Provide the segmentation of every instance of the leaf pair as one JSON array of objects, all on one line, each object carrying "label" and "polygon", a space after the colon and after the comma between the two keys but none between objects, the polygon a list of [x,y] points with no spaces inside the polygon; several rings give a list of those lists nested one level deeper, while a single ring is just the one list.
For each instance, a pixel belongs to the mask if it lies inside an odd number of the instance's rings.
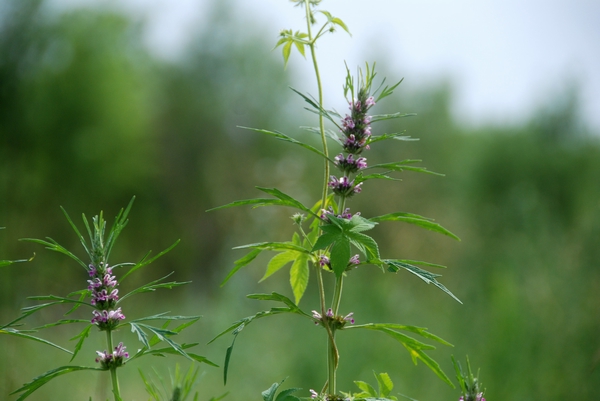
[{"label": "leaf pair", "polygon": [[347,268],[351,256],[351,245],[354,245],[368,259],[379,259],[379,251],[378,246],[373,238],[362,233],[373,228],[377,224],[360,216],[355,215],[350,219],[339,218],[331,215],[327,217],[332,223],[321,226],[323,233],[317,240],[313,248],[313,251],[324,249],[331,247],[330,254],[331,267],[336,276],[340,277]]}]

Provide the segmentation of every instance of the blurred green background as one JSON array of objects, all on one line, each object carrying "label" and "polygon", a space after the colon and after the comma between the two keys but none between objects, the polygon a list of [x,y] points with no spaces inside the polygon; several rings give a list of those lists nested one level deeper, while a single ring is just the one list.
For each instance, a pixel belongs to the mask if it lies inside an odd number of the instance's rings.
[{"label": "blurred green background", "polygon": [[[260,196],[254,186],[276,187],[311,205],[320,195],[322,161],[291,146],[235,127],[245,126],[275,129],[310,142],[315,140],[297,126],[318,124],[287,86],[315,94],[314,82],[294,82],[294,62],[284,72],[279,52],[271,52],[273,39],[261,29],[228,14],[226,2],[215,8],[180,60],[171,63],[154,57],[143,44],[142,22],[104,8],[58,11],[38,1],[3,1],[0,25],[0,227],[0,259],[36,258],[31,262],[2,268],[0,284],[0,322],[12,320],[32,295],[63,295],[86,286],[86,273],[68,258],[17,239],[51,237],[83,257],[81,248],[61,212],[62,205],[81,227],[80,212],[90,217],[103,210],[109,221],[136,195],[130,221],[114,251],[111,262],[139,260],[149,249],[159,252],[181,238],[181,244],[127,284],[138,285],[174,271],[177,281],[193,280],[189,287],[138,296],[122,307],[129,318],[162,311],[205,315],[180,341],[200,342],[197,352],[221,364],[232,337],[203,345],[232,322],[271,306],[244,298],[247,293],[276,291],[292,296],[284,271],[258,285],[265,268],[259,259],[221,288],[220,282],[243,252],[230,249],[244,243],[288,239],[293,230],[288,210],[241,208],[205,213],[207,209],[235,200]],[[367,217],[400,210],[432,217],[462,238],[461,242],[410,226],[384,222],[373,232],[385,257],[424,260],[449,266],[440,280],[464,302],[464,306],[405,272],[393,276],[368,267],[353,272],[347,281],[342,311],[354,311],[357,321],[393,322],[421,326],[455,344],[430,353],[452,377],[450,354],[461,360],[468,354],[474,367],[479,367],[489,400],[596,400],[600,381],[600,133],[588,130],[580,120],[577,88],[561,89],[524,124],[471,128],[452,118],[453,84],[442,81],[434,86],[406,89],[401,85],[392,98],[377,106],[377,112],[416,112],[419,116],[373,126],[376,133],[404,131],[422,140],[374,147],[367,155],[371,163],[419,157],[430,170],[446,173],[446,178],[405,173],[400,183],[370,181],[350,206]],[[259,392],[288,376],[287,386],[319,389],[325,377],[324,338],[317,328],[292,316],[260,321],[247,327],[237,340],[227,387],[222,387],[222,369],[207,367],[198,387],[202,400],[230,391],[229,400],[261,399]],[[373,382],[372,371],[388,371],[399,392],[420,400],[456,400],[459,394],[437,379],[423,364],[414,367],[406,351],[377,333],[347,333],[339,335],[341,350],[340,388],[353,389],[352,379]],[[69,363],[69,356],[39,344],[2,335],[0,345],[0,399],[13,400],[7,394],[46,370]],[[106,374],[71,373],[41,388],[30,400],[108,398]],[[125,399],[148,400],[136,369],[167,371],[177,360],[147,359],[122,370]],[[95,335],[73,363],[92,366],[95,350],[103,348],[101,336]],[[77,329],[66,327],[45,332],[45,337],[70,348]],[[46,310],[27,322],[33,326],[60,318],[63,309]],[[300,305],[307,311],[317,307],[312,286]],[[128,348],[136,350],[134,335],[122,332]],[[382,63],[380,75],[401,79]]]}]

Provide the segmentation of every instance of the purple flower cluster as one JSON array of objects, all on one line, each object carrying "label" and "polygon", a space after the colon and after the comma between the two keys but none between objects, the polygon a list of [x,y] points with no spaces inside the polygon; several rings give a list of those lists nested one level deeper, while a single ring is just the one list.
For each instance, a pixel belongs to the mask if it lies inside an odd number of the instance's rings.
[{"label": "purple flower cluster", "polygon": [[361,91],[357,99],[353,100],[350,105],[351,114],[345,116],[342,122],[342,132],[345,137],[343,144],[344,150],[350,154],[359,154],[365,149],[369,149],[367,142],[371,135],[371,117],[367,115],[368,110],[375,104],[374,98],[371,96],[367,97],[365,93]]},{"label": "purple flower cluster", "polygon": [[374,98],[361,90],[359,93],[358,98],[349,103],[351,114],[344,117],[341,123],[341,131],[343,134],[342,143],[344,151],[349,154],[345,156],[341,153],[335,157],[335,165],[343,172],[343,176],[339,178],[331,176],[328,185],[336,195],[346,198],[350,197],[357,193],[361,192],[361,188],[362,182],[355,183],[355,180],[350,180],[349,175],[367,168],[367,159],[363,157],[354,158],[364,150],[369,148],[368,141],[371,135],[371,117],[367,115],[368,110],[375,104]]},{"label": "purple flower cluster", "polygon": [[129,353],[125,351],[126,348],[121,341],[112,354],[106,351],[97,351],[98,357],[94,360],[98,363],[100,363],[103,369],[109,369],[118,367],[123,365],[124,359],[129,357]]},{"label": "purple flower cluster", "polygon": [[[327,209],[322,209],[321,212],[320,218],[326,223],[330,223],[329,216],[334,216],[338,218],[350,219],[354,216],[350,213],[350,208],[346,208],[342,213],[343,214],[336,215],[332,207],[331,206]],[[360,215],[360,212],[358,212],[354,215]]]},{"label": "purple flower cluster", "polygon": [[367,167],[366,158],[360,157],[355,160],[353,155],[349,154],[346,158],[342,153],[335,157],[335,163],[340,169],[346,173],[354,173]]},{"label": "purple flower cluster", "polygon": [[356,193],[360,193],[362,183],[355,184],[354,180],[350,180],[347,176],[342,176],[339,180],[336,176],[331,176],[328,184],[329,186],[335,194],[346,198],[350,197]]},{"label": "purple flower cluster", "polygon": [[89,266],[89,274],[91,278],[88,282],[88,288],[91,292],[91,303],[96,309],[92,312],[94,316],[91,320],[91,323],[95,324],[102,330],[113,330],[125,317],[120,308],[114,309],[119,298],[117,289],[118,283],[115,276],[112,275],[112,270],[106,263],[99,263],[98,269],[92,265]]}]

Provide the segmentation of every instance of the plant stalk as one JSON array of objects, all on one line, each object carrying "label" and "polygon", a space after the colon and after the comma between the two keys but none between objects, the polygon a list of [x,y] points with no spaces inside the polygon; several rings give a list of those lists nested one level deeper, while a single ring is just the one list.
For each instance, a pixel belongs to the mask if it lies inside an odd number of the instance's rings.
[{"label": "plant stalk", "polygon": [[[114,397],[114,401],[123,401],[120,395],[120,391],[118,379],[116,371],[117,368],[113,366],[110,370],[112,386],[112,390]],[[106,334],[107,338],[108,352],[113,352],[114,350],[112,338],[112,331],[107,329]]]}]

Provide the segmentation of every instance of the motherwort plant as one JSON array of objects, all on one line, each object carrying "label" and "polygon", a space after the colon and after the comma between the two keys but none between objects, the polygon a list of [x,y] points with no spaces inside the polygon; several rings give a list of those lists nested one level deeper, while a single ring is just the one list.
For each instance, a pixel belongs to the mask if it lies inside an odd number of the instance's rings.
[{"label": "motherwort plant", "polygon": [[[44,245],[48,249],[67,255],[85,270],[87,277],[87,288],[73,292],[64,297],[52,295],[28,297],[45,303],[23,308],[21,316],[0,327],[0,333],[37,341],[57,348],[71,355],[70,361],[74,360],[92,331],[104,333],[106,348],[96,351],[95,366],[64,365],[42,374],[12,393],[19,394],[18,401],[23,400],[50,380],[68,373],[84,370],[104,371],[110,373],[112,393],[115,401],[122,401],[118,373],[119,369],[139,358],[150,355],[161,356],[168,354],[176,354],[193,361],[216,365],[204,357],[187,351],[198,344],[179,344],[171,338],[199,320],[200,316],[172,316],[164,312],[149,316],[126,320],[128,313],[122,302],[134,295],[164,288],[170,289],[190,282],[165,281],[172,273],[134,289],[122,295],[123,282],[129,275],[148,265],[175,247],[179,241],[152,258],[149,251],[138,263],[127,263],[109,264],[109,257],[119,235],[128,222],[127,218],[133,203],[133,198],[125,210],[121,210],[108,232],[102,212],[93,218],[91,226],[84,214],[83,219],[89,239],[85,239],[64,209],[64,214],[80,241],[88,257],[86,262],[50,238],[46,240],[30,239],[25,240]],[[37,331],[61,325],[84,325],[83,329],[70,340],[77,340],[73,351],[34,335]],[[56,305],[71,305],[65,314],[65,318],[33,329],[23,329],[24,319],[41,310]],[[140,344],[135,345],[136,352],[127,351],[125,342],[114,340],[119,331],[126,327],[136,334]],[[160,327],[150,326],[149,321],[163,321]],[[176,327],[168,328],[172,321],[184,321]],[[89,355],[85,359],[93,361],[93,357]]]},{"label": "motherwort plant", "polygon": [[[234,339],[226,354],[224,376],[225,381],[235,338],[247,325],[257,319],[284,313],[296,314],[321,327],[327,340],[327,374],[318,390],[310,389],[310,397],[317,400],[332,400],[395,399],[390,393],[392,385],[387,374],[376,374],[380,389],[378,393],[365,382],[356,382],[362,392],[352,394],[339,391],[336,377],[340,359],[336,338],[339,332],[350,330],[370,330],[380,332],[398,341],[409,353],[415,364],[420,360],[448,385],[455,387],[438,364],[426,351],[436,348],[417,339],[414,335],[446,345],[450,344],[423,328],[395,323],[362,323],[368,318],[354,315],[351,311],[342,311],[341,304],[344,280],[349,279],[353,270],[369,265],[375,265],[385,272],[408,271],[460,302],[444,285],[437,281],[438,276],[418,266],[441,267],[431,263],[402,259],[391,259],[382,257],[377,243],[367,232],[383,221],[397,221],[412,224],[457,239],[455,235],[430,219],[412,213],[396,212],[370,218],[348,208],[348,200],[366,190],[366,183],[374,179],[395,180],[394,173],[405,171],[436,174],[415,165],[420,160],[409,160],[375,163],[367,155],[370,148],[384,141],[406,141],[412,138],[399,134],[377,134],[372,126],[380,121],[400,118],[408,115],[400,113],[382,115],[372,114],[375,105],[392,94],[400,82],[390,86],[385,84],[385,79],[376,84],[375,64],[368,65],[353,76],[348,68],[343,88],[349,111],[343,114],[324,108],[323,91],[315,49],[316,42],[327,33],[339,28],[349,31],[344,22],[327,11],[319,10],[320,0],[291,0],[303,9],[307,22],[305,31],[283,30],[276,46],[282,46],[284,61],[288,61],[291,52],[294,47],[303,55],[308,51],[312,59],[318,92],[317,98],[294,91],[308,103],[308,109],[318,117],[318,127],[308,129],[320,136],[321,150],[279,132],[253,128],[249,129],[298,146],[321,156],[324,162],[324,177],[321,198],[312,206],[306,206],[292,196],[274,188],[257,188],[270,197],[237,201],[211,210],[239,206],[283,206],[297,209],[292,218],[297,228],[290,241],[253,243],[235,248],[250,250],[247,255],[236,261],[225,282],[264,251],[276,252],[266,266],[265,279],[291,263],[290,278],[293,300],[279,293],[248,295],[252,299],[275,301],[283,305],[237,321],[216,337],[232,332]],[[319,309],[308,312],[300,308],[299,304],[308,286],[311,274],[316,278]],[[276,383],[262,395],[265,400],[273,400],[279,384]],[[288,390],[276,399],[296,399]],[[326,19],[321,26],[317,25],[317,17]],[[332,275],[332,281],[323,280],[325,275]],[[329,146],[335,146],[339,149],[330,153]],[[333,129],[324,127],[327,121]]]}]

